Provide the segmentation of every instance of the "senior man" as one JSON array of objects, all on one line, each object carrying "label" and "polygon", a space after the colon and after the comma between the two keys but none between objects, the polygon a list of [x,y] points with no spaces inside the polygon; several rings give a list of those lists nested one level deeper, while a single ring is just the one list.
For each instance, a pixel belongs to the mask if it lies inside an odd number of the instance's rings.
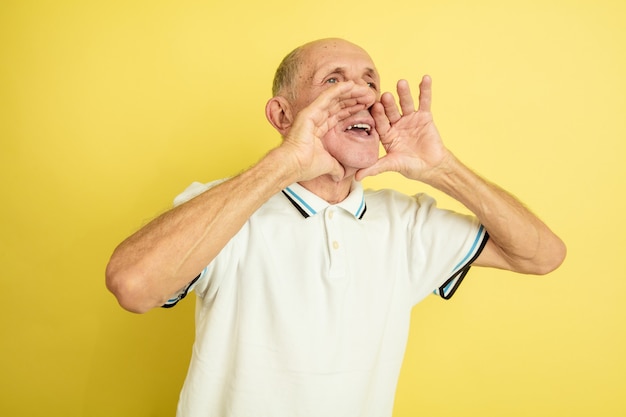
[{"label": "senior man", "polygon": [[[287,55],[277,70],[271,98],[266,105],[266,117],[284,140],[251,168],[232,178],[207,184],[195,183],[175,199],[175,207],[152,221],[116,247],[106,271],[107,285],[125,309],[143,313],[155,307],[174,305],[192,289],[196,294],[196,335],[191,362],[178,407],[179,417],[390,416],[407,338],[412,307],[433,291],[449,299],[472,265],[499,268],[529,274],[546,274],[559,266],[565,255],[565,245],[547,226],[508,193],[474,174],[444,146],[430,113],[431,81],[427,75],[421,81],[417,110],[406,80],[397,82],[398,107],[392,94],[379,92],[379,75],[371,58],[363,48],[341,39],[324,39],[305,44]],[[437,208],[432,198],[420,193],[410,197],[392,190],[362,190],[360,179],[387,171],[396,171],[410,179],[433,186],[464,204],[475,216],[466,216]],[[386,152],[379,158],[379,144]]]}]

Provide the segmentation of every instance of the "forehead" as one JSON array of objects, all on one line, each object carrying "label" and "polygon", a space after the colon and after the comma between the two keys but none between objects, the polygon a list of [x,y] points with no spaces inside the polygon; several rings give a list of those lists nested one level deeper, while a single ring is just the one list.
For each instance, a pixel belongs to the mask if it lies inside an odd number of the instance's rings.
[{"label": "forehead", "polygon": [[326,40],[313,43],[305,47],[303,51],[302,67],[303,77],[313,77],[321,72],[337,69],[348,69],[358,71],[363,73],[368,72],[378,78],[378,74],[373,61],[367,52],[358,46],[343,40]]}]

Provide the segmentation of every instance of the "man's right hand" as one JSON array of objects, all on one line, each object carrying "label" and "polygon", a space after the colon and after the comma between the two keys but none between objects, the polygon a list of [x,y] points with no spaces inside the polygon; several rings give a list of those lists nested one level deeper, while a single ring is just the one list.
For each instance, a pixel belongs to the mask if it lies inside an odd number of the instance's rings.
[{"label": "man's right hand", "polygon": [[[283,143],[255,165],[238,175],[214,187],[181,205],[161,215],[130,236],[116,248],[107,266],[106,275],[107,286],[115,295],[121,305],[129,311],[144,312],[161,305],[173,294],[183,288],[211,262],[254,212],[272,196],[288,185],[327,174],[340,179],[344,174],[344,169],[324,148],[322,138],[342,120],[372,105],[375,98],[370,88],[349,82],[343,82],[327,89],[285,124],[282,132],[284,139]],[[285,100],[281,97],[271,100]]]},{"label": "man's right hand", "polygon": [[296,182],[309,180],[324,175],[329,175],[336,181],[342,180],[346,172],[339,162],[326,151],[321,139],[341,121],[373,105],[376,99],[375,92],[369,87],[362,85],[357,85],[351,81],[338,83],[324,91],[311,103],[297,114],[292,124],[283,136],[283,142],[278,149],[287,150],[287,155],[292,157],[298,172]]}]

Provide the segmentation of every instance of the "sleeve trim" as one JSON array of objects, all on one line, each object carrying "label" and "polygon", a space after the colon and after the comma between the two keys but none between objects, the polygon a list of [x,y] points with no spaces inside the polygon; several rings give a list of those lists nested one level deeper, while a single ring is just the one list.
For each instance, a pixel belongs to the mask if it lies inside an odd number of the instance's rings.
[{"label": "sleeve trim", "polygon": [[442,298],[448,300],[454,295],[463,280],[469,271],[472,263],[476,260],[484,248],[490,236],[481,224],[479,231],[470,251],[467,255],[457,266],[453,275],[438,288],[434,292]]},{"label": "sleeve trim", "polygon": [[166,301],[161,307],[164,308],[171,308],[175,306],[179,301],[186,297],[190,290],[192,290],[195,283],[203,276],[204,270],[200,274],[195,277],[191,282],[174,296]]}]

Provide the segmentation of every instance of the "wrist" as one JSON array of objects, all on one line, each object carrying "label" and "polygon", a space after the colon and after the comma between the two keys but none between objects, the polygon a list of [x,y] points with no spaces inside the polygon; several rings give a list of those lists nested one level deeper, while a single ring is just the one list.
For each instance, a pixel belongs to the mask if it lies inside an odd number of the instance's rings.
[{"label": "wrist", "polygon": [[479,195],[484,195],[484,193],[489,187],[485,180],[480,177],[465,165],[452,154],[448,152],[448,154],[445,159],[432,173],[433,174],[428,184],[450,196],[463,204],[476,214],[481,199],[475,199]]},{"label": "wrist", "polygon": [[441,157],[437,165],[433,166],[429,169],[425,170],[421,173],[420,181],[440,190],[444,191],[454,178],[456,173],[458,172],[463,165],[460,162],[450,151],[445,150],[445,152]]},{"label": "wrist", "polygon": [[295,157],[281,146],[280,146],[269,151],[266,155],[257,165],[258,167],[268,179],[270,179],[279,191],[298,181],[298,168],[299,166]]}]

